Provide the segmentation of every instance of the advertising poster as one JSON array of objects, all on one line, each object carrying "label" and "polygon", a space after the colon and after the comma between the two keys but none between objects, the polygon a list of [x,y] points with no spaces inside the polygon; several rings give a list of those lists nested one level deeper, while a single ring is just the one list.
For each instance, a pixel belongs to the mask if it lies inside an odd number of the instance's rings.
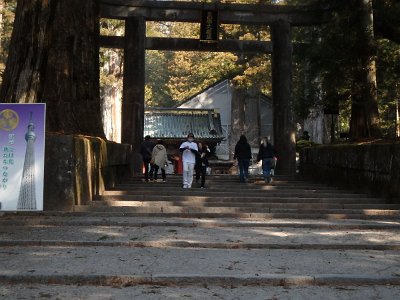
[{"label": "advertising poster", "polygon": [[4,104],[0,103],[0,153],[1,157],[0,166],[0,211],[39,211],[43,210],[43,191],[44,169],[45,131],[45,104],[41,103],[35,104]]}]

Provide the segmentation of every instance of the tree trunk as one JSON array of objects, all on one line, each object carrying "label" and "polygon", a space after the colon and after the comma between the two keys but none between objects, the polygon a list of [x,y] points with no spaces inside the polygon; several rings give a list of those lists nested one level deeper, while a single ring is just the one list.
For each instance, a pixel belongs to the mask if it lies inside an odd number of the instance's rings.
[{"label": "tree trunk", "polygon": [[400,102],[399,104],[400,100],[398,99],[397,98],[396,105],[396,136],[397,138],[400,137]]},{"label": "tree trunk", "polygon": [[0,0],[0,52],[2,51],[2,47],[3,31],[3,11],[5,6],[4,5],[4,0]]},{"label": "tree trunk", "polygon": [[272,71],[272,84],[273,106],[273,119],[274,141],[277,152],[278,152],[279,162],[276,169],[278,175],[296,175],[296,151],[295,130],[293,106],[292,85],[292,43],[291,34],[292,30],[290,24],[285,21],[279,20],[272,25],[271,33],[273,44]]},{"label": "tree trunk", "polygon": [[121,73],[121,66],[123,58],[119,52],[107,49],[103,54],[106,58],[103,70],[101,70],[105,76],[109,76],[117,79],[109,83],[107,80],[100,89],[102,113],[103,126],[106,138],[111,141],[121,143],[121,115],[122,83],[120,83]]},{"label": "tree trunk", "polygon": [[98,8],[98,1],[94,0],[81,1],[77,0],[19,0],[17,6],[14,26],[4,78],[0,93],[0,98],[4,101],[10,103],[33,103],[42,102],[46,103],[47,116],[46,121],[47,131],[59,132],[69,134],[83,134],[104,137],[101,120],[100,98],[99,91],[99,58],[98,35],[99,29]]},{"label": "tree trunk", "polygon": [[357,61],[355,67],[352,89],[352,108],[350,126],[350,135],[352,139],[369,138],[376,138],[381,136],[381,132],[379,126],[379,118],[376,81],[376,70],[374,56],[374,48],[373,23],[372,0],[357,0],[356,2],[360,28],[360,37],[357,49],[359,59]]}]

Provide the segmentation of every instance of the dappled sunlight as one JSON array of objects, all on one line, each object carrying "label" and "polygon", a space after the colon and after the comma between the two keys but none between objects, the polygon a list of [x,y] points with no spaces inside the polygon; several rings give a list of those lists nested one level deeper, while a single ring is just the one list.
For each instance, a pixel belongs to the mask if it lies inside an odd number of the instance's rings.
[{"label": "dappled sunlight", "polygon": [[273,231],[270,229],[263,229],[265,230],[257,229],[251,229],[251,231],[258,234],[267,236],[280,237],[287,237],[295,235],[295,234],[287,232],[276,230],[277,231]]},{"label": "dappled sunlight", "polygon": [[87,233],[99,235],[106,235],[110,237],[123,237],[127,234],[121,231],[124,229],[120,228],[115,228],[112,230],[113,228],[111,227],[101,227],[95,226],[97,227],[89,228],[85,228],[81,231],[84,233]]},{"label": "dappled sunlight", "polygon": [[47,251],[43,251],[43,249],[38,249],[38,251],[32,251],[30,254],[32,258],[32,259],[36,259],[42,257],[53,257],[57,255],[53,250],[53,252]]}]

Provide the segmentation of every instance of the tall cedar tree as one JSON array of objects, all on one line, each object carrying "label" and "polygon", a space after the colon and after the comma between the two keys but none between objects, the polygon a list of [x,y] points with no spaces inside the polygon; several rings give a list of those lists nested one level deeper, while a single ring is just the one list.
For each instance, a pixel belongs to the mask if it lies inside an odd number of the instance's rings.
[{"label": "tall cedar tree", "polygon": [[0,100],[9,103],[35,103],[42,102],[46,103],[47,113],[47,122],[46,126],[48,131],[69,134],[83,134],[104,137],[101,120],[99,88],[99,53],[98,40],[99,24],[98,13],[99,9],[97,0],[18,0],[14,26],[11,40],[9,54],[0,93]]},{"label": "tall cedar tree", "polygon": [[359,25],[359,33],[357,42],[354,47],[358,57],[354,63],[353,81],[351,90],[352,104],[350,127],[350,135],[352,139],[369,138],[376,138],[381,136],[381,131],[379,125],[379,118],[377,94],[376,80],[375,51],[373,24],[373,19],[372,0],[355,0],[350,2],[350,5],[354,5],[355,23]]}]

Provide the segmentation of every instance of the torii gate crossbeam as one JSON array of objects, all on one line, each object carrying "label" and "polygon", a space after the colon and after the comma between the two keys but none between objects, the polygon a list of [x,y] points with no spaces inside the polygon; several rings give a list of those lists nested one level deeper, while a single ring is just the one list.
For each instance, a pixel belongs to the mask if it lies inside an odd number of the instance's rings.
[{"label": "torii gate crossbeam", "polygon": [[134,16],[140,16],[149,21],[191,22],[200,22],[201,18],[201,12],[204,10],[218,10],[220,24],[264,25],[272,24],[280,19],[288,22],[293,26],[307,26],[320,24],[329,20],[330,12],[327,7],[305,5],[301,6],[256,4],[240,4],[212,2],[213,3],[168,1],[130,0],[100,0],[100,15],[104,18],[124,19]]}]

